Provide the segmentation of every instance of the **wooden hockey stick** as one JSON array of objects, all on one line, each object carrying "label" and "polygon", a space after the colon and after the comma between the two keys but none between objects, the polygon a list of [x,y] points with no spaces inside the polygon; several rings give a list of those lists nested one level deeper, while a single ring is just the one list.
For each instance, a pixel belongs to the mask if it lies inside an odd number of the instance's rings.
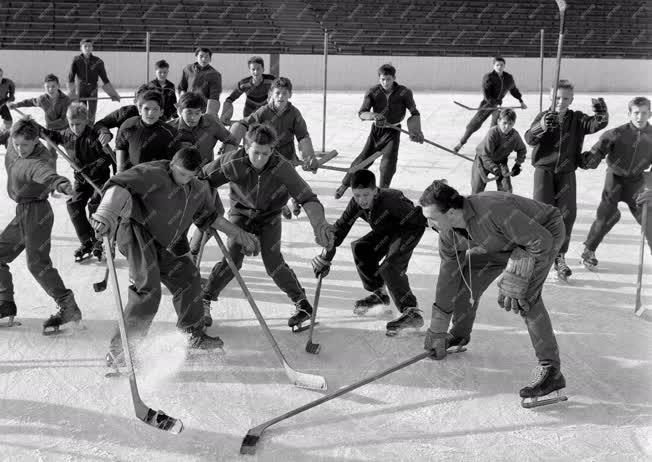
[{"label": "wooden hockey stick", "polygon": [[643,209],[641,219],[641,231],[639,255],[637,278],[635,308],[635,315],[640,317],[647,308],[642,304],[642,295],[641,297],[643,270],[646,239],[645,233],[648,216],[648,209],[649,207],[647,203],[643,203]]},{"label": "wooden hockey stick", "polygon": [[[431,145],[450,153],[458,157],[460,157],[472,162],[474,161],[474,159],[462,154],[456,152],[444,146],[424,138],[424,142]],[[410,135],[409,131],[395,126],[388,126],[394,129],[400,131],[403,133]]]},{"label": "wooden hockey stick", "polygon": [[218,233],[211,227],[210,232],[212,236],[216,241],[226,261],[247,299],[257,319],[275,354],[283,366],[288,377],[291,383],[298,387],[319,390],[327,390],[327,385],[326,380],[322,376],[300,372],[295,370],[289,365],[269,328],[245,282]]},{"label": "wooden hockey stick", "polygon": [[467,110],[474,111],[493,111],[499,109],[522,109],[522,107],[520,106],[506,106],[484,107],[472,107],[468,106],[456,101],[452,101],[455,102],[453,103]]},{"label": "wooden hockey stick", "polygon": [[[182,421],[173,417],[169,416],[162,411],[155,411],[144,403],[139,395],[132,358],[128,341],[123,309],[114,261],[110,252],[107,256],[107,265],[109,269],[111,282],[114,288],[114,296],[119,330],[126,364],[128,371],[128,376],[133,405],[136,416],[145,423],[153,427],[175,434],[180,433],[183,429],[183,425]],[[105,247],[110,248],[111,244],[110,239],[105,235],[103,239]]]},{"label": "wooden hockey stick", "polygon": [[311,315],[311,321],[309,333],[309,338],[306,344],[305,350],[309,353],[314,354],[318,354],[321,348],[320,344],[312,342],[314,329],[319,301],[323,278],[321,274],[318,279],[313,306],[313,311]]},{"label": "wooden hockey stick", "polygon": [[79,97],[75,99],[72,100],[75,101],[90,101],[105,100],[109,100],[113,98],[109,96],[106,97]]},{"label": "wooden hockey stick", "polygon": [[555,112],[557,101],[556,103],[559,81],[561,64],[563,45],[565,30],[565,14],[567,7],[565,0],[555,0],[559,10],[560,24],[558,42],[553,88],[550,111]]}]

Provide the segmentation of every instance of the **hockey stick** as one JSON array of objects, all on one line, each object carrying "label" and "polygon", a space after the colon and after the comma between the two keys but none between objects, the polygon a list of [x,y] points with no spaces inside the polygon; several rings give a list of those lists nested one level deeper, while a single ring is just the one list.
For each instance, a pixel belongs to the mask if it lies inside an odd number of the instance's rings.
[{"label": "hockey stick", "polygon": [[204,232],[202,232],[202,238],[201,236],[200,246],[197,255],[196,262],[196,266],[199,270],[200,269],[201,261],[203,257],[204,248],[209,238],[208,234]]},{"label": "hockey stick", "polygon": [[565,33],[565,14],[567,7],[566,0],[555,0],[557,4],[559,11],[560,24],[558,42],[555,71],[551,104],[550,111],[554,112],[557,102],[557,96],[560,73],[562,55],[564,35]]},{"label": "hockey stick", "polygon": [[339,389],[335,392],[313,401],[282,415],[265,422],[249,430],[243,440],[240,450],[240,454],[254,454],[256,450],[256,445],[265,430],[272,425],[284,420],[336,398],[406,367],[432,355],[433,351],[427,351],[399,364],[378,373],[365,378],[348,386]]},{"label": "hockey stick", "polygon": [[472,107],[468,106],[456,101],[452,101],[455,102],[453,103],[467,110],[474,111],[493,111],[499,109],[522,109],[522,107],[520,106],[507,106],[485,107]]},{"label": "hockey stick", "polygon": [[[121,297],[118,283],[116,270],[112,256],[109,254],[107,257],[107,265],[109,269],[111,282],[114,288],[114,294],[118,323],[128,374],[133,404],[135,413],[138,418],[145,423],[156,428],[175,434],[180,433],[183,429],[183,425],[182,421],[173,417],[169,416],[162,411],[155,411],[144,403],[139,395],[132,358],[128,341]],[[104,243],[107,248],[111,245],[109,237],[103,236]]]},{"label": "hockey stick", "polygon": [[109,96],[106,97],[79,97],[75,99],[72,100],[75,101],[90,101],[105,100],[109,100],[113,98]]},{"label": "hockey stick", "polygon": [[306,344],[305,350],[309,353],[314,354],[318,354],[321,348],[320,344],[312,342],[317,310],[318,308],[319,301],[323,277],[324,276],[320,275],[318,281],[315,293],[315,297],[313,305],[313,310],[311,316],[311,321],[309,333],[309,338]]},{"label": "hockey stick", "polygon": [[[424,142],[431,145],[450,153],[454,155],[465,159],[472,162],[475,160],[471,158],[462,154],[460,154],[444,146],[424,138]],[[390,125],[390,127],[401,132],[410,135],[409,131],[395,126]]]},{"label": "hockey stick", "polygon": [[648,207],[647,203],[644,203],[641,219],[641,231],[640,246],[638,268],[636,290],[635,315],[640,317],[646,309],[642,304],[642,296],[641,298],[643,269],[645,249],[645,242],[646,238],[645,233],[646,225],[648,217]]},{"label": "hockey stick", "polygon": [[283,366],[288,377],[291,383],[298,387],[319,390],[327,390],[327,385],[326,380],[321,376],[296,371],[289,365],[284,356],[265,321],[238,269],[232,259],[221,238],[213,228],[210,228],[211,235],[216,240],[223,255],[247,299],[264,333],[271,345],[277,357]]}]

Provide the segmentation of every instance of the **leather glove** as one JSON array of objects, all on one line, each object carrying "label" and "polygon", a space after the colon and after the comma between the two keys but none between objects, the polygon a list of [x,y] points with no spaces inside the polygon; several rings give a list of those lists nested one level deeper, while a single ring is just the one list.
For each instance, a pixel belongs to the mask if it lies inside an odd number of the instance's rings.
[{"label": "leather glove", "polygon": [[330,271],[331,261],[324,257],[323,254],[321,254],[314,257],[311,262],[313,270],[315,277],[326,277]]},{"label": "leather glove", "polygon": [[601,98],[592,98],[592,109],[595,114],[604,114],[608,113],[608,109],[606,103],[604,99],[600,97]]},{"label": "leather glove", "polygon": [[601,157],[599,155],[595,154],[591,151],[581,152],[579,159],[578,166],[583,169],[596,169],[599,165],[601,161]]},{"label": "leather glove", "polygon": [[71,196],[73,195],[73,189],[71,184],[68,180],[57,185],[56,190],[61,193]]},{"label": "leather glove", "polygon": [[432,358],[438,360],[444,359],[447,355],[447,344],[449,335],[445,332],[435,332],[428,327],[426,334],[424,342],[424,350],[432,350],[433,352]]},{"label": "leather glove", "polygon": [[335,238],[334,230],[334,226],[325,221],[315,229],[315,242],[320,246],[329,249],[333,247]]},{"label": "leather glove", "polygon": [[518,176],[521,172],[521,164],[519,163],[515,163],[512,168],[510,172],[510,176],[513,177]]},{"label": "leather glove", "polygon": [[559,123],[558,119],[559,115],[557,112],[549,111],[544,114],[544,116],[540,119],[540,123],[542,130],[547,131],[552,130],[558,127]]},{"label": "leather glove", "polygon": [[387,123],[387,121],[383,113],[375,113],[374,116],[374,122],[376,126],[381,127],[385,126]]}]

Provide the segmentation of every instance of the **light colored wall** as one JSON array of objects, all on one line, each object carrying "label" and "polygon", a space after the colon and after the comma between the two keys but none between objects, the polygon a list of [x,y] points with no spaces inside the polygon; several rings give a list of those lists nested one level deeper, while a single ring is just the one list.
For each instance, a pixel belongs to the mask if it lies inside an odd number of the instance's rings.
[{"label": "light colored wall", "polygon": [[[442,91],[446,90],[475,91],[479,90],[481,75],[491,69],[491,58],[373,56],[334,56],[329,56],[328,90],[357,90],[368,87],[376,81],[376,69],[382,63],[391,62],[398,68],[398,81],[415,90]],[[567,58],[562,61],[561,76],[572,80],[580,92],[602,91],[650,93],[652,89],[652,60],[602,59],[583,59]],[[0,50],[0,64],[6,76],[15,80],[19,87],[37,87],[41,85],[43,75],[52,72],[65,81],[74,52],[50,51]],[[104,52],[100,50],[96,53],[105,61],[109,76],[117,88],[135,88],[145,80],[145,52]],[[318,90],[322,88],[323,74],[323,57],[318,55],[281,55],[280,60],[281,74],[291,78],[297,90]],[[507,58],[507,70],[515,76],[518,87],[523,91],[537,91],[539,83],[539,58]],[[222,74],[225,91],[233,86],[236,81],[247,74],[246,65],[248,54],[214,54],[213,64]],[[176,83],[179,79],[182,67],[195,59],[192,53],[163,53],[157,52],[150,55],[150,63],[163,58],[171,64],[169,79]],[[547,87],[551,83],[554,70],[554,59],[545,59],[544,82]],[[265,61],[269,67],[269,55],[262,54]]]}]

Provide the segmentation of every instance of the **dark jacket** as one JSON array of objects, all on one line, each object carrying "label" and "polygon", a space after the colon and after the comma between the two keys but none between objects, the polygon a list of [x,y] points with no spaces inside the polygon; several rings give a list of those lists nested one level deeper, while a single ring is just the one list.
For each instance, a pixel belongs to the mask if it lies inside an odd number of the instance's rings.
[{"label": "dark jacket", "polygon": [[238,99],[243,93],[246,94],[246,99],[243,111],[243,117],[246,117],[254,112],[259,108],[263,106],[267,103],[269,91],[271,87],[271,84],[276,77],[270,74],[263,74],[263,80],[257,85],[253,85],[251,76],[242,79],[237,83],[236,87],[225,100],[232,103]]},{"label": "dark jacket", "polygon": [[652,125],[648,124],[641,130],[637,129],[631,122],[604,132],[597,143],[591,148],[591,152],[603,158],[606,156],[608,166],[616,175],[626,177],[638,177],[652,165]]},{"label": "dark jacket", "polygon": [[483,103],[487,103],[492,106],[496,106],[501,105],[504,97],[508,92],[515,98],[521,102],[522,102],[522,95],[516,86],[513,76],[507,72],[503,72],[501,77],[496,71],[491,71],[483,76],[482,85],[483,97],[484,95]]},{"label": "dark jacket", "polygon": [[404,86],[394,82],[391,91],[387,94],[380,84],[371,87],[366,93],[364,97],[363,102],[357,114],[359,115],[364,112],[370,112],[379,113],[384,115],[387,122],[391,124],[396,124],[402,121],[408,109],[412,115],[420,115],[419,111],[417,110],[412,91]]},{"label": "dark jacket", "polygon": [[[113,161],[109,154],[105,151],[98,139],[98,134],[88,125],[79,137],[73,133],[69,128],[60,131],[48,130],[43,131],[51,140],[58,144],[63,145],[68,154],[78,167],[88,176],[93,180],[103,183],[107,180],[110,175],[110,167]],[[74,172],[75,179],[79,182],[86,182],[80,173]]]},{"label": "dark jacket", "polygon": [[92,87],[97,87],[98,79],[101,79],[104,84],[109,83],[109,81],[103,61],[92,53],[87,60],[83,54],[81,54],[74,57],[68,75],[68,81],[70,84],[74,84],[76,76],[79,80],[81,85]]},{"label": "dark jacket", "polygon": [[595,133],[608,125],[608,118],[603,115],[590,116],[581,112],[568,109],[564,114],[563,121],[554,129],[545,131],[541,128],[540,120],[547,111],[542,112],[537,115],[524,136],[527,143],[534,147],[532,151],[532,165],[538,168],[542,168],[557,173],[568,173],[576,170],[578,166],[578,161],[581,154],[585,135]]},{"label": "dark jacket", "polygon": [[243,148],[224,155],[203,167],[204,175],[211,187],[216,188],[227,183],[230,184],[231,214],[265,218],[279,215],[283,206],[287,203],[290,196],[300,204],[304,204],[308,202],[319,202],[316,196],[309,186],[296,171],[292,164],[277,153],[272,154],[266,165],[261,172],[256,172]]},{"label": "dark jacket", "polygon": [[156,79],[151,80],[148,85],[154,88],[161,93],[163,102],[163,118],[165,121],[169,120],[177,115],[177,110],[176,106],[177,100],[175,90],[175,85],[167,79],[163,85]]},{"label": "dark jacket", "polygon": [[145,227],[156,241],[176,255],[181,255],[189,251],[186,235],[191,224],[196,224],[200,229],[209,226],[224,210],[219,200],[215,200],[206,182],[194,178],[185,186],[178,185],[174,182],[170,168],[170,161],[160,160],[140,164],[111,177],[105,186],[105,190],[115,185],[125,188],[131,195],[132,201],[123,209],[122,218],[132,220]]},{"label": "dark jacket", "polygon": [[178,85],[178,89],[181,93],[187,91],[200,93],[207,99],[219,100],[222,89],[222,75],[209,64],[203,68],[199,66],[199,64],[195,62],[184,67],[182,73],[182,77]]},{"label": "dark jacket", "polygon": [[44,111],[46,128],[53,130],[63,130],[69,125],[66,116],[67,110],[71,103],[71,99],[59,89],[57,98],[50,97],[47,93],[41,95],[36,98],[28,99],[15,103],[15,107],[39,107]]},{"label": "dark jacket", "polygon": [[110,113],[101,120],[96,122],[94,126],[94,129],[101,133],[111,134],[109,129],[118,128],[127,120],[133,117],[139,116],[138,108],[134,105],[126,105],[128,106],[123,106],[116,110]]},{"label": "dark jacket", "polygon": [[127,168],[143,162],[147,162],[157,160],[171,160],[178,149],[178,134],[176,129],[165,123],[160,120],[150,125],[146,125],[142,120],[140,116],[136,116],[129,119],[122,124],[117,134],[115,145],[115,150],[122,150],[128,152]]},{"label": "dark jacket", "polygon": [[181,117],[173,120],[167,123],[176,130],[179,143],[193,145],[200,151],[202,158],[202,166],[214,160],[214,148],[218,141],[220,141],[225,144],[231,144],[237,147],[237,142],[231,134],[214,114],[203,114],[196,127],[189,127]]},{"label": "dark jacket", "polygon": [[476,155],[479,156],[483,166],[488,170],[495,174],[500,172],[500,164],[506,164],[510,154],[515,151],[517,155],[515,163],[522,164],[525,160],[527,149],[521,137],[517,131],[513,128],[506,136],[501,132],[498,125],[490,128],[481,142],[476,148]]}]

